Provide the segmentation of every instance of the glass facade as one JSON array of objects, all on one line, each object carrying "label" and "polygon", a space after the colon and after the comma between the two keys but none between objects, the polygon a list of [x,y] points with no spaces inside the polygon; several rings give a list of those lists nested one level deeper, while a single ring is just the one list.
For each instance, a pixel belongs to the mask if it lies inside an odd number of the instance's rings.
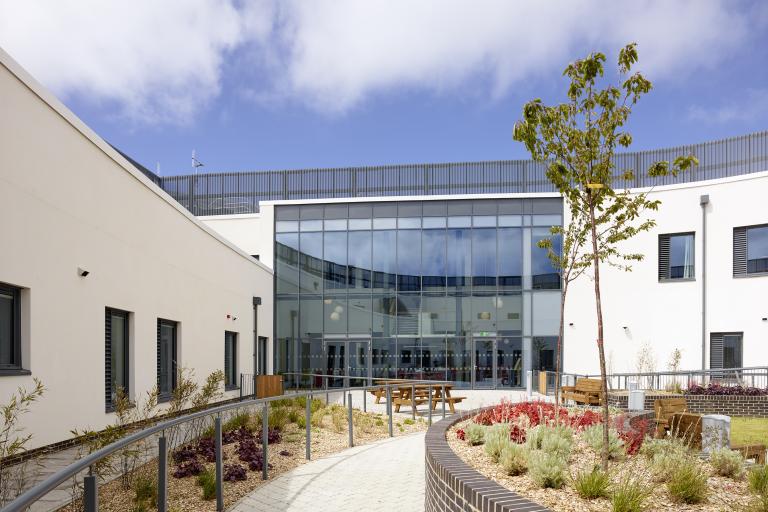
[{"label": "glass facade", "polygon": [[[549,227],[562,224],[562,201],[557,198],[534,199],[414,201],[288,206],[275,206],[275,310],[276,370],[282,372],[347,375],[357,378],[410,378],[448,380],[465,387],[524,387],[526,369],[546,369],[554,364],[554,347],[559,321],[560,277],[537,242],[550,236]],[[560,239],[553,239],[553,247],[560,247]],[[341,377],[331,384],[343,385]]]}]

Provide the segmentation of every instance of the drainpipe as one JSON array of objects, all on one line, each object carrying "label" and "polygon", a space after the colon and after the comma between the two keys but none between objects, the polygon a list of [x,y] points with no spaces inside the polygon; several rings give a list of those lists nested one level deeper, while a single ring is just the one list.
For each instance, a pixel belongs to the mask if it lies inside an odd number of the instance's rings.
[{"label": "drainpipe", "polygon": [[261,304],[261,297],[253,297],[254,324],[253,333],[254,338],[253,365],[253,369],[254,381],[256,376],[258,365],[257,367],[258,341],[258,308]]},{"label": "drainpipe", "polygon": [[700,195],[700,203],[702,214],[702,269],[701,273],[702,283],[702,301],[701,338],[701,366],[702,371],[706,370],[706,304],[706,290],[707,268],[706,264],[707,260],[706,229],[706,208],[709,203],[709,194]]}]

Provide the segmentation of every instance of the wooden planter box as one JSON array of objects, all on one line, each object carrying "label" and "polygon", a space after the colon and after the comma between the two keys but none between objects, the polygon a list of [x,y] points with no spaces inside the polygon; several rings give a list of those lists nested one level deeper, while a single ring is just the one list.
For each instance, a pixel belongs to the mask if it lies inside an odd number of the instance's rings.
[{"label": "wooden planter box", "polygon": [[282,375],[256,375],[256,398],[264,398],[283,395],[283,379]]}]

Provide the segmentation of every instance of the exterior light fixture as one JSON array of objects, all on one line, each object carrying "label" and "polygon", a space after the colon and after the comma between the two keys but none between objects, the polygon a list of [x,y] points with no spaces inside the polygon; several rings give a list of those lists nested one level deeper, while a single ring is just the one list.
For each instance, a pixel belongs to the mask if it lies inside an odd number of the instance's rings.
[{"label": "exterior light fixture", "polygon": [[587,188],[592,189],[601,189],[605,186],[601,183],[588,183],[587,186]]},{"label": "exterior light fixture", "polygon": [[78,276],[82,277],[86,277],[88,276],[90,272],[86,269],[78,266],[77,271]]},{"label": "exterior light fixture", "polygon": [[478,318],[481,320],[490,320],[491,318],[491,313],[489,312],[482,312],[478,313]]},{"label": "exterior light fixture", "polygon": [[628,330],[628,326],[624,326],[622,327],[624,330]]},{"label": "exterior light fixture", "polygon": [[575,323],[571,322],[569,324],[570,327],[572,327],[575,325],[573,324]]}]

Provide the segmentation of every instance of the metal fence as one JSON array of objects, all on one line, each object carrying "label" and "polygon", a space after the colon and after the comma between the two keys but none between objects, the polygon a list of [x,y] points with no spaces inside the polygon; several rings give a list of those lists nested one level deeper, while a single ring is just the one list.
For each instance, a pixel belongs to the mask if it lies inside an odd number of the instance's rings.
[{"label": "metal fence", "polygon": [[[354,446],[354,430],[352,399],[352,392],[362,393],[364,408],[367,401],[367,393],[373,390],[382,392],[385,402],[389,437],[393,437],[393,391],[400,388],[421,385],[437,388],[443,385],[442,400],[442,418],[446,417],[445,382],[403,379],[399,382],[334,388],[317,391],[298,391],[282,396],[258,399],[249,399],[219,406],[164,421],[130,434],[115,442],[88,455],[53,474],[35,486],[27,490],[3,508],[1,512],[20,512],[28,509],[49,493],[87,471],[83,481],[83,509],[87,512],[97,512],[99,508],[97,466],[108,458],[128,449],[133,449],[139,443],[156,442],[157,464],[157,511],[163,512],[167,511],[168,459],[174,449],[192,440],[172,434],[183,426],[197,425],[196,429],[187,430],[202,432],[202,427],[212,424],[214,428],[216,495],[216,511],[224,511],[222,424],[228,415],[251,409],[261,415],[261,426],[269,425],[270,402],[287,398],[305,397],[305,459],[311,460],[311,407],[312,399],[324,395],[328,404],[330,394],[343,394],[347,413],[348,445]],[[268,428],[262,428],[261,446],[263,457],[262,479],[268,479]],[[433,411],[430,403],[428,418],[431,425]],[[321,378],[338,376],[316,374]],[[311,377],[315,374],[303,374]]]},{"label": "metal fence", "polygon": [[[364,167],[211,173],[156,178],[162,188],[195,215],[220,215],[258,212],[259,201],[392,196],[554,192],[554,188],[545,176],[546,164],[525,160],[507,160],[503,161],[395,165]],[[617,154],[614,159],[616,187],[644,187],[692,182],[741,175],[768,170],[768,130],[748,135],[684,146]],[[672,161],[679,155],[695,154],[701,164],[692,171],[675,176],[652,178],[642,174],[656,161]],[[639,177],[631,183],[621,179],[623,172],[632,169]]]}]

